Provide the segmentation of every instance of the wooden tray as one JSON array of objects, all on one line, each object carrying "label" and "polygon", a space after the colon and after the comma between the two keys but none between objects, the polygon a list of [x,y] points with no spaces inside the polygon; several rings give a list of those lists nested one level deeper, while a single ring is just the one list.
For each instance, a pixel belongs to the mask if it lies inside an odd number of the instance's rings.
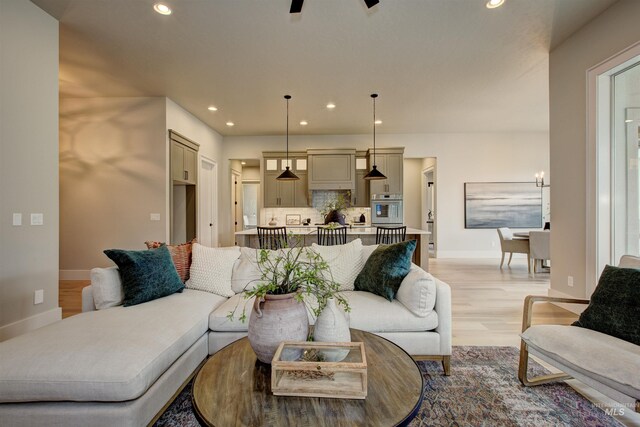
[{"label": "wooden tray", "polygon": [[281,396],[292,396],[315,397],[347,399],[365,399],[367,395],[367,366],[364,343],[360,342],[337,343],[301,342],[290,341],[281,343],[276,352],[272,361],[271,389],[274,395]]}]

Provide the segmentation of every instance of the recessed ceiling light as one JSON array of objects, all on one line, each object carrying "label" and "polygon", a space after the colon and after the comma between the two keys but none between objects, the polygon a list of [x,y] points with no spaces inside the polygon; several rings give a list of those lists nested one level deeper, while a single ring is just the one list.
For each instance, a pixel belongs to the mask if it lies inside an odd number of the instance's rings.
[{"label": "recessed ceiling light", "polygon": [[241,165],[246,165],[246,162],[245,161],[241,161]]},{"label": "recessed ceiling light", "polygon": [[493,9],[503,5],[505,0],[488,0],[487,4],[486,2],[486,7],[490,9]]},{"label": "recessed ceiling light", "polygon": [[383,124],[382,123],[382,121],[380,120],[375,120],[374,124],[375,123],[377,125]]},{"label": "recessed ceiling light", "polygon": [[633,122],[633,119],[627,119],[626,118],[625,123],[629,123]]},{"label": "recessed ceiling light", "polygon": [[227,124],[226,125],[230,127],[234,126],[235,125],[234,122],[229,121],[225,123]]},{"label": "recessed ceiling light", "polygon": [[333,103],[328,103],[326,106],[327,109],[333,109],[337,106]]},{"label": "recessed ceiling light", "polygon": [[302,120],[301,122],[300,120],[300,125],[304,126],[308,125],[308,122],[306,120]]},{"label": "recessed ceiling light", "polygon": [[155,3],[153,7],[156,12],[163,15],[169,15],[173,12],[172,11],[168,6],[162,3]]},{"label": "recessed ceiling light", "polygon": [[209,106],[208,109],[209,111],[213,111],[214,112],[218,110],[218,108],[214,106]]}]

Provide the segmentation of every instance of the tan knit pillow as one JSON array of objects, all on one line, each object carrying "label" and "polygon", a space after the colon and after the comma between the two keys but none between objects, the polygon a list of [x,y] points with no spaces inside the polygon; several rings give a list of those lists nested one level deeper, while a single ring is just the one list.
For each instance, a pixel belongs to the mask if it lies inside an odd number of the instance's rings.
[{"label": "tan knit pillow", "polygon": [[[190,268],[192,261],[192,245],[198,241],[195,238],[189,242],[177,245],[167,245],[176,269],[183,283],[184,283],[190,278]],[[166,244],[164,242],[152,241],[146,241],[145,243],[148,249],[154,249]]]}]

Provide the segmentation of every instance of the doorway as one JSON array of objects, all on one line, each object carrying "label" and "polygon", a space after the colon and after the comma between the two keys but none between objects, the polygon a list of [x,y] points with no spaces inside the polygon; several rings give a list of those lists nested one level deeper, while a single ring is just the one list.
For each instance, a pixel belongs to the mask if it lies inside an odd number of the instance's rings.
[{"label": "doorway", "polygon": [[218,246],[217,197],[217,167],[216,162],[201,156],[200,171],[200,192],[199,196],[200,202],[200,211],[198,229],[198,239],[199,243],[205,246],[214,247]]},{"label": "doorway", "polygon": [[423,158],[422,185],[422,213],[423,229],[431,233],[429,236],[429,256],[437,259],[437,179],[436,168],[437,158]]},{"label": "doorway", "polygon": [[606,264],[617,265],[622,254],[639,255],[640,245],[640,178],[638,173],[640,133],[640,42],[623,52],[588,71],[588,104],[589,108],[588,129],[589,156],[592,160],[587,163],[587,229],[587,246],[586,297],[590,297],[595,288],[598,276]]}]

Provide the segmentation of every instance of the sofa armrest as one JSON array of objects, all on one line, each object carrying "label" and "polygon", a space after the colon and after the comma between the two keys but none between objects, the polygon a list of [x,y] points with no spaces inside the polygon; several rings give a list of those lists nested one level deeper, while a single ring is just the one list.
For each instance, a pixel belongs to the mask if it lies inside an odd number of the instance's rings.
[{"label": "sofa armrest", "polygon": [[589,304],[589,300],[557,297],[543,296],[538,296],[530,295],[525,298],[524,303],[523,311],[522,332],[523,332],[531,326],[532,318],[533,304],[536,302],[551,302],[564,303],[585,304]]},{"label": "sofa armrest", "polygon": [[90,285],[82,288],[82,312],[95,311],[96,309],[93,298],[92,286]]},{"label": "sofa armrest", "polygon": [[435,310],[438,316],[438,324],[436,331],[440,336],[440,350],[442,355],[452,355],[452,325],[451,290],[449,285],[436,278],[436,295]]}]

